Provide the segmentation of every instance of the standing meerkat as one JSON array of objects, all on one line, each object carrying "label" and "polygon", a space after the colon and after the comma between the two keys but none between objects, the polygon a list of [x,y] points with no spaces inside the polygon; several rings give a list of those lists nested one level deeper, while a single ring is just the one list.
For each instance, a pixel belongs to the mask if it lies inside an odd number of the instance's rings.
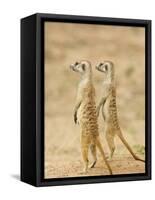
[{"label": "standing meerkat", "polygon": [[96,66],[96,68],[97,70],[105,74],[105,76],[104,80],[102,84],[102,97],[99,104],[97,108],[97,116],[99,116],[100,109],[102,106],[102,112],[103,118],[105,122],[105,129],[106,139],[111,153],[110,155],[110,159],[113,156],[115,149],[114,139],[116,135],[117,135],[126,147],[131,154],[135,160],[139,160],[140,161],[145,162],[145,161],[137,156],[133,151],[124,137],[120,128],[117,114],[116,95],[116,89],[114,77],[114,64],[110,61],[105,61]]},{"label": "standing meerkat", "polygon": [[74,122],[76,123],[78,122],[80,126],[81,132],[81,147],[82,155],[84,163],[84,172],[87,172],[88,168],[88,151],[90,147],[90,149],[93,157],[93,161],[89,168],[91,168],[95,166],[97,160],[96,151],[96,147],[98,148],[108,169],[110,174],[112,174],[112,171],[110,166],[107,160],[101,144],[100,142],[99,135],[97,119],[96,111],[95,96],[95,90],[92,81],[92,70],[90,62],[86,61],[80,61],[82,62],[77,62],[73,64],[70,66],[73,71],[77,72],[81,75],[81,79],[78,87],[76,103],[74,111]]}]

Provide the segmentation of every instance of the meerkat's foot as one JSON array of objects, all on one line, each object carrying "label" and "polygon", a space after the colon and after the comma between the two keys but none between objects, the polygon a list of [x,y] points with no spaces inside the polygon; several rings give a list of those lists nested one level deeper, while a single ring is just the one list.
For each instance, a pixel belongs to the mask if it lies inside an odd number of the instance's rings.
[{"label": "meerkat's foot", "polygon": [[112,157],[111,156],[107,156],[106,158],[108,161],[112,161]]},{"label": "meerkat's foot", "polygon": [[88,170],[88,167],[85,167],[82,169],[81,170],[79,173],[83,175],[83,174],[87,174]]},{"label": "meerkat's foot", "polygon": [[82,171],[82,174],[86,174],[88,171],[88,167],[84,167]]},{"label": "meerkat's foot", "polygon": [[82,172],[82,173],[86,174],[88,171],[88,162],[85,162]]},{"label": "meerkat's foot", "polygon": [[88,168],[91,169],[89,168],[94,168],[96,164],[97,160],[94,161],[90,164]]},{"label": "meerkat's foot", "polygon": [[109,156],[108,159],[109,161],[113,160],[113,154]]},{"label": "meerkat's foot", "polygon": [[115,149],[114,146],[112,149],[111,147],[111,152],[107,159],[107,160],[111,161],[113,157]]}]

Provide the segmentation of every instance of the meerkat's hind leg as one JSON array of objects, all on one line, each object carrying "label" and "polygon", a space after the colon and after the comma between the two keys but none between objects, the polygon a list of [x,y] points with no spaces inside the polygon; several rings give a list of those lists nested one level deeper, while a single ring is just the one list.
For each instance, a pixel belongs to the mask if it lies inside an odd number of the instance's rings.
[{"label": "meerkat's hind leg", "polygon": [[88,161],[89,163],[88,158],[88,147],[83,147],[82,149],[82,153],[84,164],[83,172],[86,173],[87,173],[88,169]]},{"label": "meerkat's hind leg", "polygon": [[140,158],[134,153],[132,149],[129,145],[127,141],[125,139],[121,131],[121,130],[117,132],[117,134],[120,139],[128,150],[131,154],[135,160],[138,160],[142,162],[144,162],[146,161]]},{"label": "meerkat's hind leg", "polygon": [[83,137],[81,139],[81,148],[83,160],[84,164],[83,173],[87,173],[88,169],[88,161],[89,163],[88,158],[88,154],[89,144],[87,140],[87,138]]},{"label": "meerkat's hind leg", "polygon": [[107,167],[109,171],[110,175],[112,175],[112,173],[113,175],[112,170],[106,158],[104,151],[100,142],[99,137],[97,137],[96,140],[96,144],[100,152]]},{"label": "meerkat's hind leg", "polygon": [[107,130],[106,133],[106,138],[110,151],[110,156],[108,158],[110,161],[112,159],[115,149],[115,145],[114,140],[115,134],[110,131],[112,130]]},{"label": "meerkat's hind leg", "polygon": [[95,165],[97,161],[96,149],[96,145],[95,144],[91,144],[90,146],[90,150],[93,158],[93,162],[89,165],[89,168],[94,168]]}]

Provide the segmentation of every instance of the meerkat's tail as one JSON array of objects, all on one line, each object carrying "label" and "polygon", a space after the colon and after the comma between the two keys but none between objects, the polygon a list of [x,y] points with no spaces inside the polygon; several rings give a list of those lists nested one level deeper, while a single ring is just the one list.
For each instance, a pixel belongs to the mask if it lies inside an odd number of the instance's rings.
[{"label": "meerkat's tail", "polygon": [[136,155],[135,154],[132,149],[127,142],[124,137],[122,133],[121,132],[121,131],[117,134],[120,139],[126,147],[131,154],[135,160],[138,160],[142,162],[144,162],[146,161],[140,158]]},{"label": "meerkat's tail", "polygon": [[109,171],[110,175],[112,175],[112,173],[113,175],[112,170],[106,158],[104,151],[100,142],[99,137],[97,137],[96,142],[96,144],[100,152],[107,167]]}]

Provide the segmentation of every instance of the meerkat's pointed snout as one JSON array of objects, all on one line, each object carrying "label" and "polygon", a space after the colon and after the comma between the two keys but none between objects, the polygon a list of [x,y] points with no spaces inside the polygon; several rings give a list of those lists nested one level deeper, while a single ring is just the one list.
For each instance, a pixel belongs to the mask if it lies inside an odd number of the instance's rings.
[{"label": "meerkat's pointed snout", "polygon": [[79,64],[79,62],[75,62],[75,63],[70,65],[70,69],[72,69],[72,70],[77,72],[77,67]]},{"label": "meerkat's pointed snout", "polygon": [[75,64],[71,64],[70,67],[71,70],[75,71]]},{"label": "meerkat's pointed snout", "polygon": [[68,67],[71,69],[73,69],[73,64],[72,64]]},{"label": "meerkat's pointed snout", "polygon": [[100,62],[99,64],[95,66],[96,70],[101,71],[99,72],[104,72],[102,68],[103,68],[104,62]]},{"label": "meerkat's pointed snout", "polygon": [[96,70],[100,71],[100,67],[103,65],[100,63],[99,64],[95,66]]}]

